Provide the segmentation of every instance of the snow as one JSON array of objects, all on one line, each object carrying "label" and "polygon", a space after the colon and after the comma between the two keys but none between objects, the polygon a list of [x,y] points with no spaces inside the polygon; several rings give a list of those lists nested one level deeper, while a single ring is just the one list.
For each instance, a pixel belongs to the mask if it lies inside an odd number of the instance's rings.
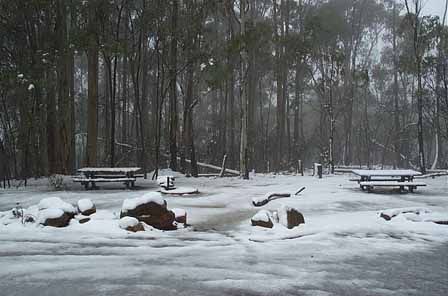
[{"label": "snow", "polygon": [[60,209],[65,212],[68,213],[76,213],[76,211],[73,205],[63,201],[61,198],[57,197],[48,197],[50,198],[45,198],[40,201],[38,205],[39,210],[46,209]]},{"label": "snow", "polygon": [[20,79],[23,79],[24,78],[24,74],[19,74],[16,76]]},{"label": "snow", "polygon": [[101,172],[108,173],[106,172],[117,173],[123,173],[136,172],[140,170],[142,168],[136,167],[113,167],[115,168],[107,167],[102,167],[104,168],[96,167],[85,167],[77,170],[79,171],[77,172]]},{"label": "snow", "polygon": [[136,218],[132,217],[129,217],[128,216],[121,218],[119,221],[119,227],[123,229],[127,229],[128,227],[132,227],[137,225],[139,222]]},{"label": "snow", "polygon": [[63,216],[64,212],[63,210],[56,208],[47,208],[49,209],[44,209],[40,211],[39,212],[37,223],[43,223],[48,219],[54,219]]},{"label": "snow", "polygon": [[78,204],[78,209],[82,212],[83,212],[90,209],[94,208],[94,204],[93,203],[90,199],[86,198],[78,201],[77,206]]},{"label": "snow", "polygon": [[186,211],[183,209],[177,208],[173,208],[170,210],[174,213],[175,217],[179,217],[186,216]]},{"label": "snow", "polygon": [[126,211],[135,209],[136,208],[140,205],[145,204],[152,202],[158,204],[162,206],[165,205],[166,201],[165,200],[160,193],[156,192],[149,192],[140,197],[131,199],[124,199],[122,207],[122,211]]},{"label": "snow", "polygon": [[167,181],[168,178],[169,180],[170,186],[173,186],[174,184],[174,180],[176,179],[172,176],[158,176],[156,180],[159,185],[165,185]]},{"label": "snow", "polygon": [[182,195],[186,195],[195,194],[199,193],[199,190],[197,188],[189,187],[178,187],[180,188],[171,189],[167,190],[162,188],[160,191],[161,193],[165,194]]},{"label": "snow", "polygon": [[[447,288],[448,266],[445,255],[448,250],[448,226],[432,223],[431,220],[448,218],[448,180],[445,176],[427,180],[427,186],[414,193],[397,193],[387,190],[368,194],[361,191],[357,183],[349,181],[350,175],[336,175],[318,179],[308,176],[284,176],[259,173],[247,181],[236,177],[224,178],[189,178],[176,176],[176,186],[200,188],[201,194],[193,196],[166,196],[168,207],[187,211],[190,227],[168,232],[156,230],[131,233],[121,230],[119,215],[124,200],[141,200],[146,193],[156,199],[162,199],[155,181],[142,179],[138,190],[126,190],[113,184],[107,184],[99,190],[86,191],[67,180],[67,191],[52,192],[47,190],[47,180],[30,180],[26,188],[0,189],[0,286],[4,295],[39,295],[46,294],[89,295],[106,293],[110,295],[178,295],[180,290],[184,295],[364,295],[368,294],[419,295],[424,288],[425,295],[444,295]],[[19,202],[24,208],[24,213],[36,213],[40,199],[60,196],[67,203],[75,204],[82,199],[95,200],[97,211],[88,223],[80,224],[75,220],[63,228],[39,227],[31,223],[22,224],[20,220],[12,217],[10,210]],[[290,230],[277,222],[272,229],[251,226],[250,219],[260,210],[252,205],[252,198],[271,192],[294,192],[302,186],[307,186],[300,196],[273,200],[262,208],[272,212],[284,205],[298,209],[304,216],[306,223]],[[380,218],[378,212],[409,208],[425,210],[415,214],[400,214],[389,221]]]},{"label": "snow", "polygon": [[271,214],[266,210],[259,210],[251,219],[251,220],[256,221],[269,222]]},{"label": "snow", "polygon": [[30,91],[34,89],[35,88],[34,84],[29,84],[28,89],[28,91]]},{"label": "snow", "polygon": [[358,170],[352,170],[352,173],[361,176],[416,176],[421,175],[421,173],[413,170],[370,170],[360,169]]},{"label": "snow", "polygon": [[288,225],[287,216],[287,212],[292,208],[286,205],[282,205],[278,211],[279,223],[286,227]]}]

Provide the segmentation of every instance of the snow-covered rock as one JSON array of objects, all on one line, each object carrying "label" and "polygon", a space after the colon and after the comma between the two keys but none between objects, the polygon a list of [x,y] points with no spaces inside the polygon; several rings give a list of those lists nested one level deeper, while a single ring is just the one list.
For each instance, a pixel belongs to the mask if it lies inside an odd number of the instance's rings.
[{"label": "snow-covered rock", "polygon": [[255,214],[251,219],[251,222],[252,226],[258,226],[268,228],[272,228],[273,226],[272,217],[271,219],[272,215],[269,211],[265,210],[261,210]]},{"label": "snow-covered rock", "polygon": [[75,216],[75,219],[81,224],[83,224],[88,222],[92,219],[90,217],[82,215],[82,214]]},{"label": "snow-covered rock", "polygon": [[77,204],[79,212],[83,215],[85,216],[89,216],[95,213],[96,211],[96,207],[93,202],[89,199],[80,199]]},{"label": "snow-covered rock", "polygon": [[158,178],[157,176],[157,181],[158,185],[164,188],[174,188],[174,184],[175,178],[174,176],[159,176]]},{"label": "snow-covered rock", "polygon": [[40,201],[38,205],[39,210],[48,209],[59,209],[66,213],[75,215],[76,211],[76,210],[74,206],[64,201],[58,197],[48,197],[50,198],[45,198]]},{"label": "snow-covered rock", "polygon": [[190,187],[178,187],[180,188],[176,188],[170,189],[168,190],[164,188],[159,191],[164,194],[179,195],[183,195],[198,194],[199,192],[200,191],[196,188]]},{"label": "snow-covered rock", "polygon": [[141,213],[146,213],[147,211],[151,211],[151,209],[147,209],[148,205],[154,204],[155,210],[165,208],[166,210],[166,202],[160,193],[156,192],[149,192],[138,198],[126,199],[123,202],[122,208],[122,212],[133,212],[137,215]]},{"label": "snow-covered rock", "polygon": [[58,208],[48,208],[39,211],[38,219],[38,223],[43,225],[45,226],[60,227],[64,227],[68,225],[71,219],[71,217],[69,214]]},{"label": "snow-covered rock", "polygon": [[430,211],[426,209],[422,208],[411,207],[407,208],[401,208],[382,210],[384,211],[379,212],[379,216],[387,221],[388,221],[397,216],[401,214],[412,213],[416,215],[419,215],[423,213],[430,213]]},{"label": "snow-covered rock", "polygon": [[187,222],[187,213],[184,209],[174,208],[170,210],[173,212],[175,216],[175,220],[176,222],[186,224]]},{"label": "snow-covered rock", "polygon": [[38,217],[38,223],[42,224],[46,226],[60,227],[64,227],[68,225],[70,221],[76,214],[76,210],[74,206],[69,203],[65,202],[58,197],[50,197],[42,199],[39,203],[38,206],[39,211],[37,215]]},{"label": "snow-covered rock", "polygon": [[130,199],[126,199],[123,203],[120,218],[128,216],[133,217],[141,221],[158,229],[165,230],[173,230],[177,228],[174,224],[175,217],[174,213],[168,210],[166,201],[163,198],[160,193],[156,192],[151,192],[146,194],[141,197]]},{"label": "snow-covered rock", "polygon": [[121,218],[119,222],[119,227],[125,230],[135,232],[140,231],[144,231],[144,226],[139,221],[139,220],[133,217],[126,216],[126,217]]},{"label": "snow-covered rock", "polygon": [[297,209],[284,205],[279,209],[278,214],[279,222],[284,226],[289,229],[291,229],[295,227],[305,223],[304,217],[303,216]]}]

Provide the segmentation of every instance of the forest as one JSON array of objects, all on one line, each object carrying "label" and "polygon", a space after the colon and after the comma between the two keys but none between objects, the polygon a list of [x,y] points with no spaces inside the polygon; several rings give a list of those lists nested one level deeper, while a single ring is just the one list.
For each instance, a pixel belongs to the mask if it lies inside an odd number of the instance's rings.
[{"label": "forest", "polygon": [[32,0],[20,1],[0,0],[0,180],[21,179],[58,174],[71,175],[80,167],[110,167],[137,166],[148,172],[167,167],[194,177],[204,171],[197,162],[220,166],[225,156],[228,168],[238,170],[243,178],[248,178],[249,172],[281,172],[295,170],[300,159],[306,167],[319,161],[332,173],[337,166],[382,166],[417,169],[423,173],[430,169],[447,168],[448,162],[448,31],[446,25],[446,3],[440,17],[423,14],[423,0],[96,0]]}]

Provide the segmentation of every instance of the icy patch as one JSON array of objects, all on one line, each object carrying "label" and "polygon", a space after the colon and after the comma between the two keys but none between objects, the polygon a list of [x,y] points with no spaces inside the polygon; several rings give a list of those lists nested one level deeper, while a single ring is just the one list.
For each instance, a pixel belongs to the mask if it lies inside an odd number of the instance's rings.
[{"label": "icy patch", "polygon": [[76,213],[74,206],[64,201],[58,197],[48,197],[50,198],[45,198],[40,201],[38,205],[39,210],[48,209],[59,209],[67,213]]},{"label": "icy patch", "polygon": [[136,208],[140,205],[145,204],[152,202],[160,205],[163,206],[167,203],[166,202],[165,200],[159,192],[151,192],[147,193],[141,197],[130,199],[126,199],[123,201],[122,210],[125,211],[132,210]]}]

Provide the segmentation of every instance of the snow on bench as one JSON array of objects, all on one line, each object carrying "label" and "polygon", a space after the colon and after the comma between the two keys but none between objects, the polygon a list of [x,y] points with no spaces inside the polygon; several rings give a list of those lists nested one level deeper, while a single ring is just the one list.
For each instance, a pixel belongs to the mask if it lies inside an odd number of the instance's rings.
[{"label": "snow on bench", "polygon": [[426,183],[420,182],[410,182],[390,181],[361,181],[359,184],[362,186],[426,186]]},{"label": "snow on bench", "polygon": [[426,186],[426,184],[422,182],[406,181],[403,182],[399,181],[362,181],[358,183],[363,191],[367,189],[370,193],[374,187],[399,187],[401,192],[404,188],[404,187],[408,187],[408,191],[412,192],[420,186]]},{"label": "snow on bench", "polygon": [[121,182],[136,181],[136,178],[123,178],[119,177],[121,178],[73,178],[73,182],[113,182]]}]

